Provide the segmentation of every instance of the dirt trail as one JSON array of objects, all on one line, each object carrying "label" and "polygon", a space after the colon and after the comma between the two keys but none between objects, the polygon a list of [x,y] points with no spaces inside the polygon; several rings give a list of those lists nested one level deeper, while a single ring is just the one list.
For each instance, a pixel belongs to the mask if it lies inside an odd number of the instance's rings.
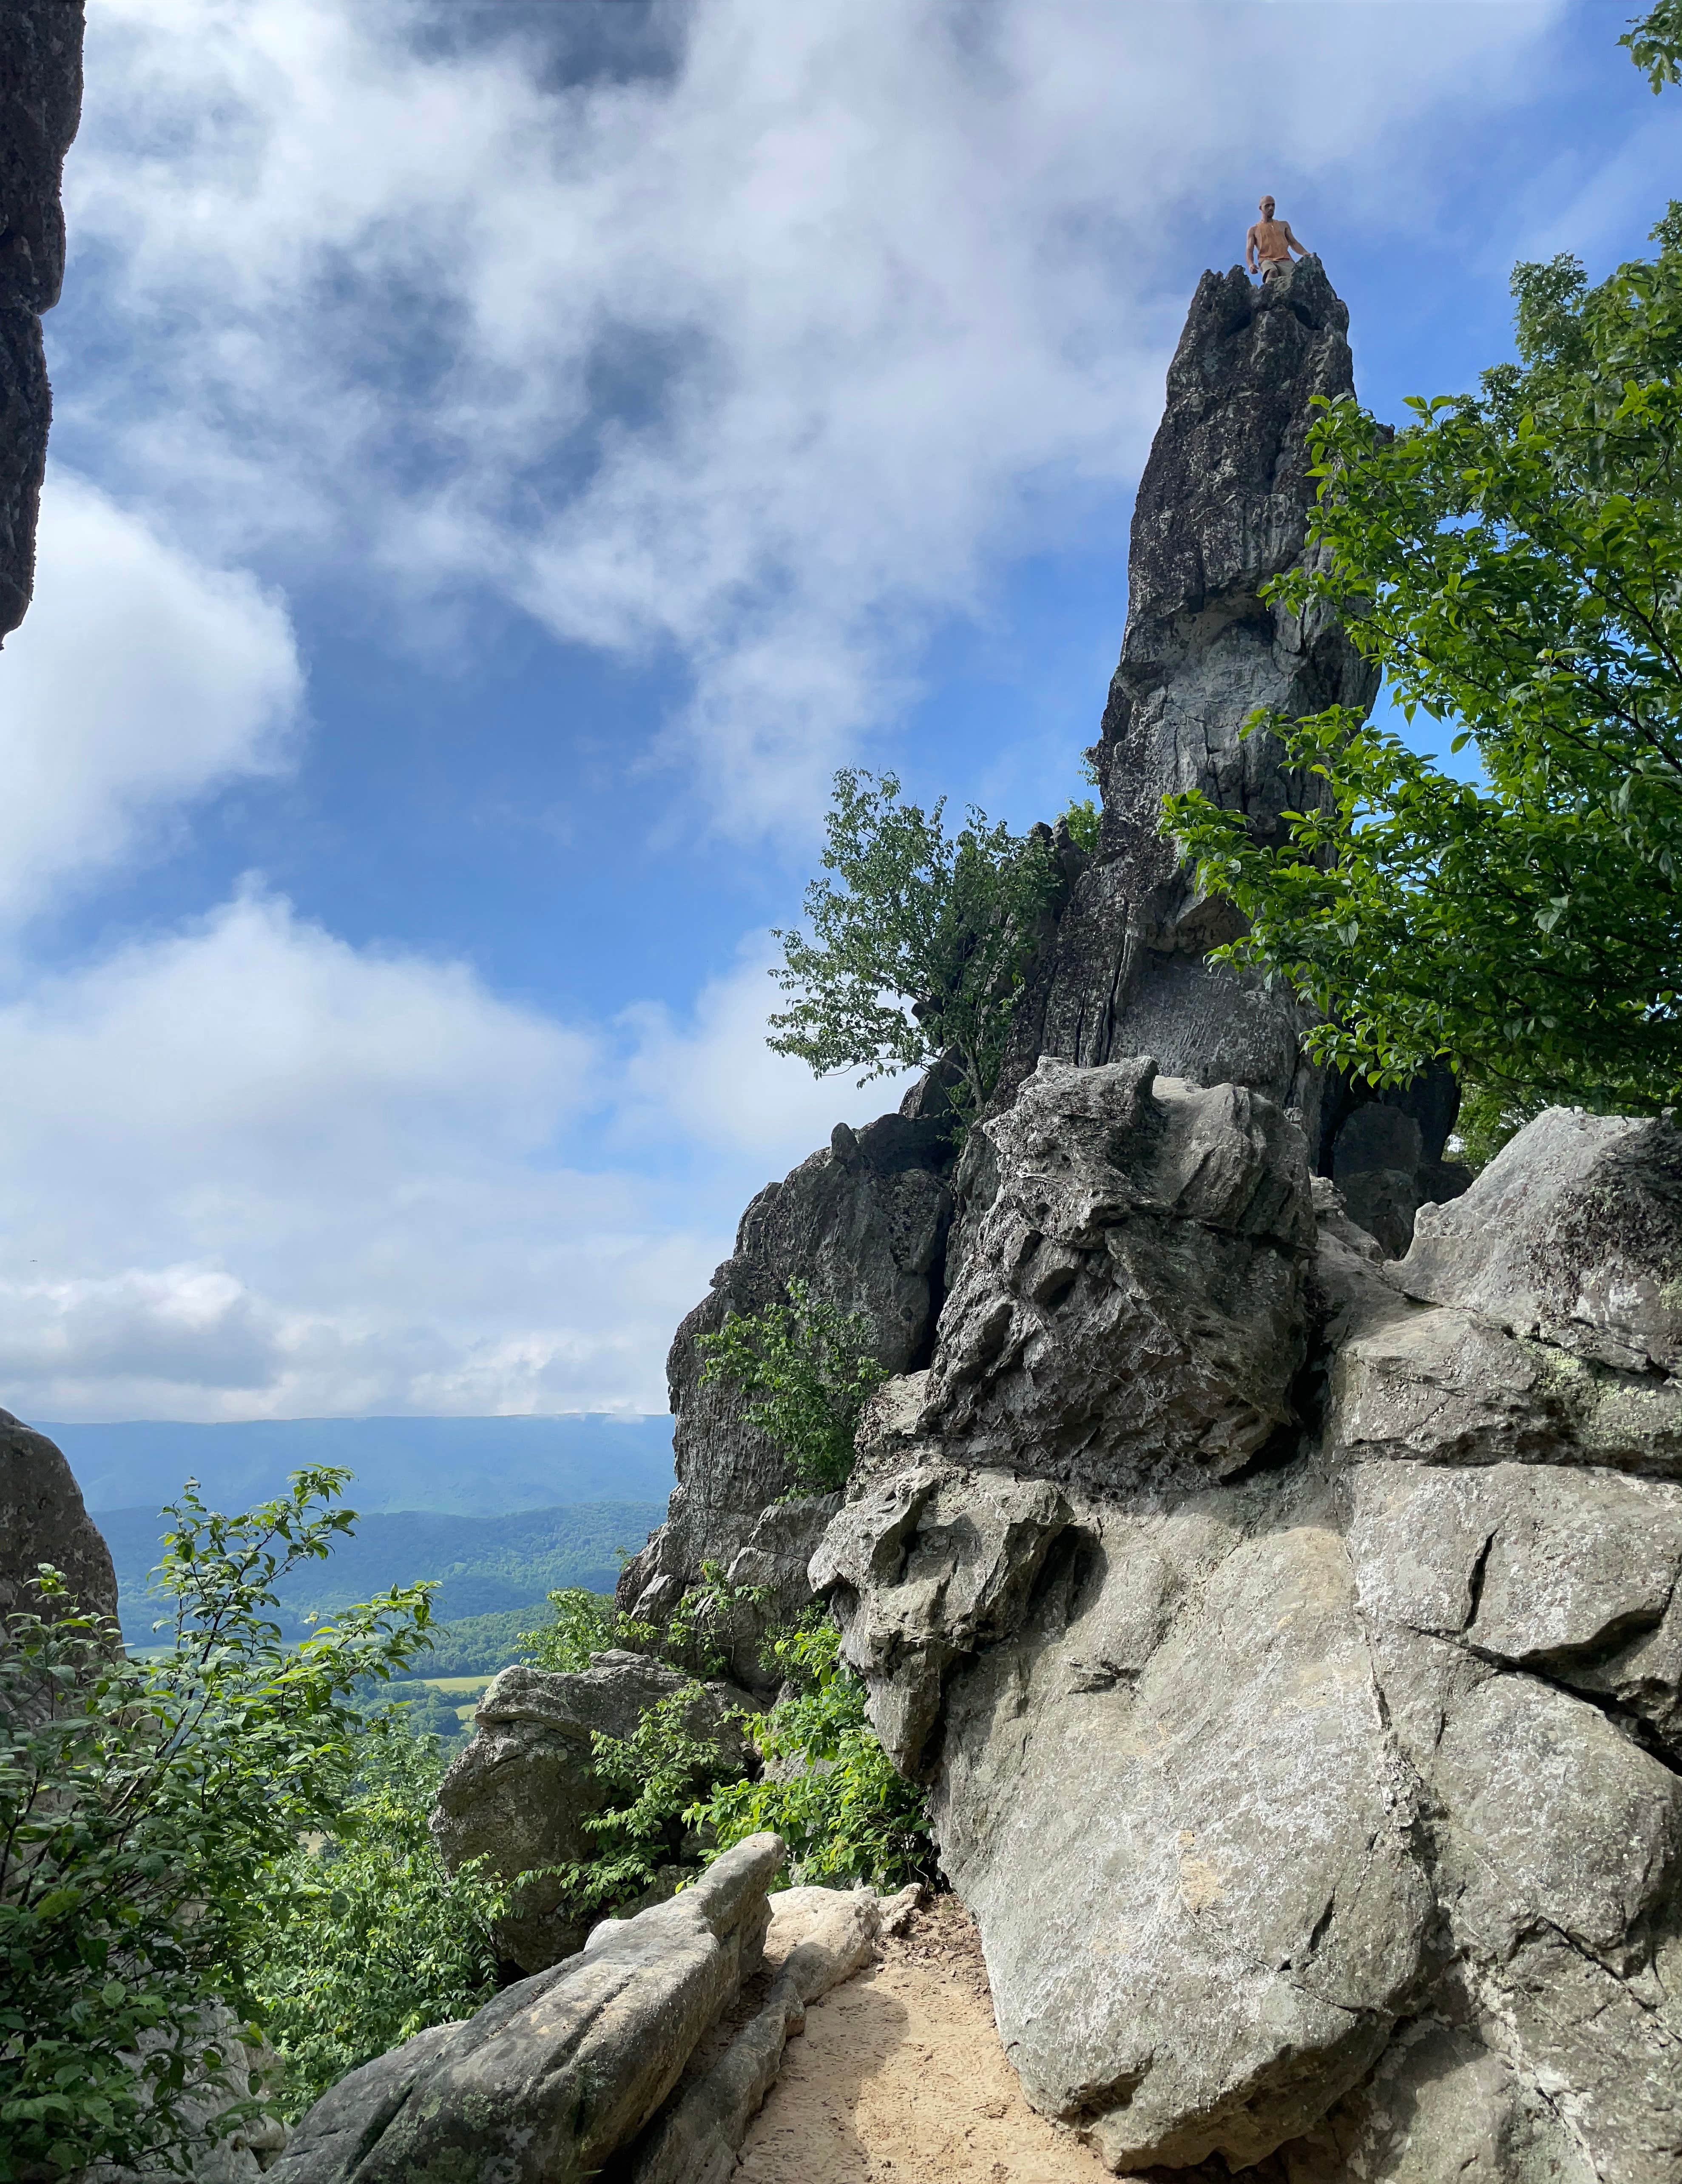
[{"label": "dirt trail", "polygon": [[804,2035],[790,2042],[781,2074],[745,2142],[733,2184],[1108,2184],[1109,2175],[1096,2155],[1027,2106],[1000,2043],[974,1925],[955,1898],[946,1895],[916,1914],[903,1933],[882,1942],[880,1960],[810,2010]]}]

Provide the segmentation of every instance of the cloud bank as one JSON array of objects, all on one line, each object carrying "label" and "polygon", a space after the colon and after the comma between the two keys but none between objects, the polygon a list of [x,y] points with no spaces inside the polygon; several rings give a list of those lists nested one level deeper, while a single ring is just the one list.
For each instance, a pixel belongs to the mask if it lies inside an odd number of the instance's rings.
[{"label": "cloud bank", "polygon": [[747,1193],[898,1091],[812,1081],[763,1050],[765,937],[682,1010],[636,1002],[604,1022],[571,1024],[494,991],[476,966],[407,946],[352,945],[254,877],[170,929],[115,934],[60,960],[39,939],[58,911],[171,850],[220,789],[285,775],[307,734],[298,624],[312,596],[344,593],[390,644],[434,645],[489,600],[616,660],[666,662],[685,695],[631,741],[624,762],[666,766],[684,824],[755,845],[810,829],[829,768],[858,752],[915,683],[927,632],[984,604],[1005,560],[1065,539],[1083,507],[1125,488],[1141,459],[1185,296],[1184,241],[1216,205],[1317,181],[1363,211],[1378,248],[1430,228],[1429,143],[1520,93],[1546,6],[1093,7],[1079,0],[700,1],[683,8],[367,0],[90,0],[90,108],[70,167],[70,290],[50,327],[59,413],[35,609],[0,660],[0,731],[12,793],[0,900],[0,1034],[8,1061],[0,1171],[0,1401],[22,1412],[88,1418],[659,1408],[669,1332],[701,1290]]}]

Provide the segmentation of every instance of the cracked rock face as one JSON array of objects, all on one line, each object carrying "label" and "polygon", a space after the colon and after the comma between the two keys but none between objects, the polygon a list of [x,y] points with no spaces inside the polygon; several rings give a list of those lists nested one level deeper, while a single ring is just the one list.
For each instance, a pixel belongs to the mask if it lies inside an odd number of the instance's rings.
[{"label": "cracked rock face", "polygon": [[[1295,1135],[1252,1096],[1178,1113],[1187,1092],[1135,1064],[1083,1071],[1044,1064],[1011,1114],[989,1125],[992,1190],[927,1373],[884,1390],[862,1440],[859,1474],[810,1570],[832,1593],[884,1740],[901,1766],[927,1781],[944,1865],[978,1920],[1003,2037],[1033,2101],[1086,2132],[1118,2171],[1189,2168],[1212,2178],[1259,2164],[1289,2184],[1673,2180],[1682,2175],[1682,1484],[1664,1288],[1682,1234],[1664,1126],[1545,1115],[1397,1269],[1317,1183],[1317,1246],[1303,1278],[1300,1220],[1310,1198]],[[1211,1216],[1292,1269],[1299,1317],[1271,1339],[1322,1394],[1306,1429],[1235,1468],[1217,1401],[1164,1465],[1177,1412],[1160,1401],[1150,1329],[1195,1327],[1211,1293],[1200,1242]],[[1049,1336],[1032,1280],[1044,1234],[1083,1251],[1140,1218],[1161,1232],[1145,1294],[1117,1298],[1083,1270]],[[1256,1349],[1237,1340],[1182,1350],[1197,1382],[1255,1410]],[[1013,1330],[967,1378],[976,1325]]]},{"label": "cracked rock face", "polygon": [[1285,808],[1302,808],[1313,784],[1288,771],[1277,738],[1240,733],[1258,705],[1299,718],[1336,702],[1365,710],[1377,682],[1338,627],[1300,625],[1262,598],[1262,587],[1300,558],[1313,488],[1306,472],[1306,437],[1316,399],[1345,397],[1354,388],[1345,308],[1312,258],[1258,290],[1239,270],[1203,276],[1168,374],[1167,407],[1140,484],[1130,538],[1128,617],[1098,745],[1106,815],[1100,851],[1078,878],[1050,961],[1032,998],[1007,1082],[1027,1072],[1038,1052],[1092,1065],[1149,1051],[1167,1072],[1206,1085],[1230,1081],[1301,1107],[1313,1135],[1319,1079],[1301,1054],[1295,1005],[1203,961],[1208,950],[1238,931],[1229,905],[1202,897],[1156,829],[1162,795],[1195,787],[1269,833]]},{"label": "cracked rock face", "polygon": [[1306,1336],[1305,1277],[1314,1222],[1303,1138],[1274,1104],[1239,1086],[1200,1087],[1157,1075],[1153,1060],[1139,1056],[1088,1070],[1043,1057],[1011,1110],[982,1126],[990,1150],[990,1203],[972,1227],[961,1269],[944,1309],[916,1430],[962,1441],[966,1460],[1008,1463],[1017,1472],[1103,1485],[1148,1474],[1160,1481],[1224,1476],[1245,1463],[1291,1416],[1290,1390]]}]

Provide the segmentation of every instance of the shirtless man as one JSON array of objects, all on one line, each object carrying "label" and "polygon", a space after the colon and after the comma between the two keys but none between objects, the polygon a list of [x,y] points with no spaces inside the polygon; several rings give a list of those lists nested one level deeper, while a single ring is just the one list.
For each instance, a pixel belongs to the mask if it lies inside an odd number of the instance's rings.
[{"label": "shirtless man", "polygon": [[1290,268],[1292,249],[1302,257],[1309,254],[1292,232],[1289,223],[1274,218],[1275,199],[1267,194],[1258,203],[1262,218],[1250,227],[1246,238],[1246,264],[1251,271],[1257,270],[1258,259],[1263,281],[1275,274]]}]

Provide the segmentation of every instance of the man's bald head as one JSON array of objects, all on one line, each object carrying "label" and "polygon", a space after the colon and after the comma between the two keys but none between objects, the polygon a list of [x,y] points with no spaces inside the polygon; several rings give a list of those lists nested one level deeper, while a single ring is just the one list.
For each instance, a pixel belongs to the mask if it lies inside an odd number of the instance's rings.
[{"label": "man's bald head", "polygon": [[1275,207],[1276,199],[1270,194],[1264,194],[1259,201],[1258,209],[1267,215],[1271,215]]}]

